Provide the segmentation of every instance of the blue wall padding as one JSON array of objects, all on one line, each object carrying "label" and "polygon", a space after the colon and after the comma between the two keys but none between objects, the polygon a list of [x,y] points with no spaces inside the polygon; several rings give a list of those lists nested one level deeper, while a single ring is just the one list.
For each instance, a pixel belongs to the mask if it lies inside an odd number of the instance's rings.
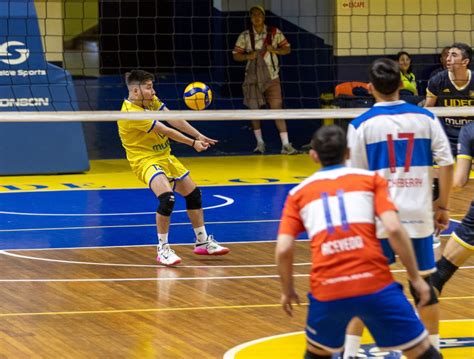
[{"label": "blue wall padding", "polygon": [[[72,79],[67,71],[46,62],[42,45],[36,12],[33,0],[0,0],[0,111],[75,111],[79,109]],[[81,123],[46,123],[0,123],[0,175],[63,173],[83,172],[89,169],[88,157]]]}]

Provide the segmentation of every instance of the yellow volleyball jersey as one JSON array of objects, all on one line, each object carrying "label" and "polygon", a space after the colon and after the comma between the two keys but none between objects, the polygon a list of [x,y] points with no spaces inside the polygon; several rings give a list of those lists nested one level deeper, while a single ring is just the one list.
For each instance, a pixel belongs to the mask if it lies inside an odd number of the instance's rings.
[{"label": "yellow volleyball jersey", "polygon": [[[155,132],[154,130],[157,120],[121,120],[117,122],[118,124],[119,134],[122,144],[126,151],[127,158],[134,172],[140,169],[140,167],[153,158],[160,159],[166,158],[171,154],[170,143],[168,137]],[[121,110],[123,112],[129,112],[148,111],[143,108],[134,104],[128,100],[124,100]],[[166,110],[166,107],[155,95],[153,103],[148,110],[157,111]]]}]

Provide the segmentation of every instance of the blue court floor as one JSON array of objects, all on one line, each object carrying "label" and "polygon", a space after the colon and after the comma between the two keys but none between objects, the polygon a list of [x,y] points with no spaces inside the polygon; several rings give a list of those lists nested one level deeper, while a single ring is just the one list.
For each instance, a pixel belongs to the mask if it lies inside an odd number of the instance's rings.
[{"label": "blue court floor", "polygon": [[[143,245],[156,243],[155,214],[157,201],[149,189],[113,189],[2,193],[0,204],[0,249],[31,249]],[[217,240],[223,242],[265,241],[276,239],[280,215],[287,193],[295,184],[262,184],[239,186],[216,186],[202,187],[204,211],[208,232],[214,234]],[[186,213],[184,200],[178,195],[174,213],[171,218],[170,243],[192,243],[195,238]],[[308,237],[303,233],[302,238]],[[451,227],[456,225],[452,222]],[[450,233],[451,229],[444,234]]]}]

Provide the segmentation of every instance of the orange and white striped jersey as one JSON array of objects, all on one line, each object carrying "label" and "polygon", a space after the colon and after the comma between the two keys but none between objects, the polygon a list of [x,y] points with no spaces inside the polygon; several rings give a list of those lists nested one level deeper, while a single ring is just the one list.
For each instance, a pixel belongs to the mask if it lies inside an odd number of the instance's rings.
[{"label": "orange and white striped jersey", "polygon": [[393,281],[386,258],[383,254],[379,240],[376,238],[375,217],[386,211],[395,211],[396,208],[391,199],[387,188],[387,181],[375,172],[342,166],[329,166],[315,173],[290,191],[285,204],[278,234],[286,234],[296,237],[305,230],[311,241],[312,265],[310,278],[312,295],[318,300],[325,301],[364,295],[378,291]]}]

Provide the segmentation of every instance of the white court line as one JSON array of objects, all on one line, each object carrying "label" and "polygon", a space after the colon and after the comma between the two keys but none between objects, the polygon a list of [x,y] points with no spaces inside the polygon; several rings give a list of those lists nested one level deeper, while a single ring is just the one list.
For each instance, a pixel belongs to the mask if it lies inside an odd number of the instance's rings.
[{"label": "white court line", "polygon": [[[19,280],[13,279],[0,279],[0,282],[65,282],[92,282],[127,281],[159,281],[176,279],[177,280],[186,280],[225,279],[245,279],[268,278],[279,278],[279,275],[260,275],[256,276],[233,276],[211,277],[193,277],[171,278],[115,278],[71,279],[23,279]],[[147,267],[167,269],[174,272],[179,269],[188,268],[248,268],[275,267],[275,264],[251,265],[226,265],[193,266],[182,266],[168,267],[160,265],[137,265],[104,263],[86,262],[81,262],[26,256],[11,253],[4,251],[0,251],[0,254],[23,259],[35,260],[68,264],[98,265],[107,266],[140,267]],[[391,270],[392,273],[402,273],[407,271],[404,269],[400,269],[396,270]],[[295,274],[294,277],[308,277],[310,274]],[[474,266],[462,266],[458,269],[474,269]],[[303,266],[310,265],[310,263],[296,263],[295,266]]]},{"label": "white court line", "polygon": [[[15,232],[22,232],[45,231],[55,231],[70,230],[93,229],[120,228],[125,228],[148,227],[152,227],[156,226],[155,222],[154,224],[147,224],[125,225],[118,225],[96,226],[92,226],[60,227],[38,228],[11,229],[4,229],[0,230],[0,233]],[[280,222],[280,219],[275,219],[273,220],[258,220],[236,221],[218,221],[212,222],[206,221],[205,225],[212,224],[229,224],[252,223],[263,223]],[[171,223],[170,226],[190,225],[190,222],[179,222],[177,223]]]},{"label": "white court line", "polygon": [[[92,226],[60,227],[33,228],[7,229],[1,229],[0,233],[17,232],[49,231],[73,230],[90,229],[98,229],[121,228],[130,228],[149,227],[153,227],[157,224],[137,224],[135,225],[119,225],[97,226]],[[229,224],[252,223],[265,223],[280,222],[280,219],[272,219],[270,220],[259,220],[237,221],[223,221],[207,222],[204,224]],[[177,223],[171,223],[170,226],[190,225],[190,222],[179,222]],[[461,222],[458,220],[450,219],[450,221],[457,223]],[[446,235],[440,235],[443,236],[448,236]]]},{"label": "white court line", "polygon": [[[112,263],[89,262],[75,261],[63,260],[47,258],[36,257],[17,254],[8,252],[9,251],[0,250],[0,254],[1,254],[22,259],[36,260],[40,261],[53,262],[67,264],[75,264],[88,265],[105,266],[128,267],[134,267],[157,268],[164,268],[164,265],[146,265],[134,264]],[[206,265],[184,266],[175,266],[172,268],[255,268],[276,267],[276,264],[251,264],[247,265]],[[302,266],[309,265],[312,263],[295,263],[294,266]]]},{"label": "white court line", "polygon": [[[34,248],[28,249],[24,248],[18,249],[19,248],[7,249],[3,249],[3,251],[21,251],[19,252],[26,251],[44,251],[67,250],[72,250],[70,249],[79,250],[95,249],[110,248],[116,248],[133,247],[131,248],[140,247],[156,247],[157,243],[153,244],[148,244],[130,245],[126,244],[122,245],[106,246],[77,247],[69,247],[47,248]],[[276,243],[275,239],[271,240],[246,241],[224,242],[227,244],[238,244],[261,243]],[[187,246],[194,245],[194,243],[172,243],[173,247],[176,246]],[[299,239],[296,241],[309,241],[309,239]]]},{"label": "white court line", "polygon": [[[234,359],[236,354],[242,350],[253,345],[272,340],[286,337],[291,336],[304,334],[304,331],[296,331],[298,332],[293,332],[276,335],[270,336],[265,337],[250,341],[240,344],[228,350],[224,355],[223,359]],[[474,319],[459,319],[455,320],[441,320],[439,321],[445,323],[450,322],[470,322],[474,320]]]},{"label": "white court line", "polygon": [[296,335],[300,335],[306,333],[303,331],[296,331],[298,332],[293,332],[276,335],[270,336],[265,337],[250,341],[240,344],[232,348],[225,353],[223,359],[234,359],[236,354],[242,350],[248,347],[264,342],[272,340],[286,337]]},{"label": "white court line", "polygon": [[[29,216],[41,216],[58,217],[62,216],[73,217],[81,217],[92,216],[96,217],[105,216],[121,216],[144,215],[155,215],[157,212],[141,212],[119,213],[77,213],[73,214],[55,213],[46,213],[24,212],[20,212],[0,211],[0,214],[14,215]],[[203,210],[207,210],[219,208],[231,205],[236,201],[231,198],[225,196],[219,195],[211,195],[214,197],[224,200],[224,203],[216,205],[202,208]],[[182,210],[174,210],[173,213],[182,213],[186,212],[186,208]]]},{"label": "white court line", "polygon": [[[135,264],[113,263],[87,262],[80,261],[62,260],[50,258],[45,258],[29,256],[18,254],[13,253],[4,250],[0,250],[0,254],[17,258],[50,262],[69,264],[91,265],[102,266],[130,267],[149,268],[163,268],[163,265],[147,265]],[[175,266],[172,268],[257,268],[276,267],[276,264],[250,264],[248,265],[207,265]],[[293,266],[307,266],[312,264],[309,262],[305,262],[301,263],[294,263]],[[398,270],[390,270],[394,273],[401,273],[407,271],[403,269]],[[474,268],[474,266],[464,266],[459,269],[470,269]]]}]

